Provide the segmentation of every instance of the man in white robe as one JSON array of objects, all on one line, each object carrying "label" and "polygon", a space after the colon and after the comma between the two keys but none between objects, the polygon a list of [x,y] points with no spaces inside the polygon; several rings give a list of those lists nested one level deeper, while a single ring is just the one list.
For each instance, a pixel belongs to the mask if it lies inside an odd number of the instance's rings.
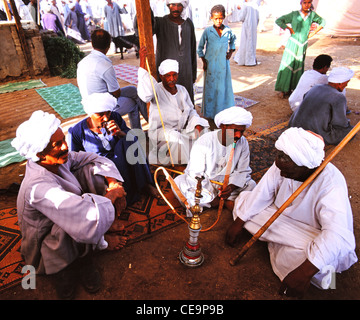
[{"label": "man in white robe", "polygon": [[251,66],[256,66],[257,64],[256,54],[257,40],[257,28],[259,21],[259,15],[258,4],[254,1],[245,1],[241,6],[241,8],[239,20],[242,21],[242,26],[241,37],[238,51],[234,54],[234,60],[238,65]]},{"label": "man in white robe", "polygon": [[314,60],[313,65],[313,69],[305,71],[301,77],[295,89],[292,93],[289,98],[289,105],[293,112],[298,108],[303,100],[304,96],[310,89],[316,85],[321,84],[328,84],[328,77],[326,73],[329,69],[331,65],[332,59],[329,55],[322,55],[317,56]]},{"label": "man in white robe", "polygon": [[[209,124],[207,120],[199,116],[195,108],[185,87],[177,84],[179,65],[177,61],[169,59],[163,61],[159,67],[159,73],[162,81],[158,83],[153,76],[149,75],[145,68],[146,48],[141,48],[139,52],[140,54],[140,67],[138,70],[138,86],[137,91],[139,98],[145,102],[150,102],[149,115],[149,138],[152,145],[150,148],[149,159],[149,163],[160,163],[165,165],[173,162],[173,164],[186,164],[189,158],[191,147],[194,141],[200,134],[200,133],[208,128]],[[162,122],[163,122],[165,130],[163,128]],[[168,150],[169,143],[170,154]],[[159,110],[157,103],[159,103]]]},{"label": "man in white robe", "polygon": [[[322,171],[283,212],[259,239],[267,242],[273,270],[282,282],[279,293],[294,296],[302,297],[311,283],[323,289],[328,289],[334,281],[335,272],[343,272],[358,260],[355,251],[355,240],[353,230],[353,219],[346,182],[343,175],[333,164],[329,163]],[[324,158],[324,142],[320,136],[300,128],[289,128],[276,140],[275,147],[279,150],[275,162],[269,169],[254,189],[250,192],[242,192],[236,200],[233,212],[234,221],[227,232],[226,240],[230,245],[234,245],[244,226],[252,234],[257,232],[268,220],[319,166]]]},{"label": "man in white robe", "polygon": [[80,152],[69,152],[64,135],[60,127],[60,120],[53,115],[39,110],[34,112],[30,118],[19,126],[12,144],[27,160],[25,177],[21,184],[17,200],[18,219],[22,236],[21,252],[26,264],[34,266],[38,274],[54,275],[56,291],[61,299],[70,299],[74,297],[76,281],[79,277],[85,289],[90,292],[94,292],[100,289],[100,276],[92,261],[94,250],[101,250],[108,249],[115,250],[121,248],[126,242],[125,238],[114,234],[106,234],[108,230],[118,231],[123,228],[115,217],[126,206],[125,192],[121,184],[123,180],[116,167],[110,160],[92,153]]},{"label": "man in white robe", "polygon": [[[203,177],[202,185],[203,193],[203,198],[200,202],[201,207],[217,206],[221,197],[225,200],[224,205],[232,211],[234,199],[244,190],[252,190],[256,184],[251,178],[250,157],[249,145],[242,133],[252,124],[252,117],[251,113],[240,107],[235,106],[224,110],[217,114],[214,119],[215,123],[220,130],[211,131],[202,135],[194,144],[190,154],[190,159],[183,175],[177,176],[174,180],[182,193],[188,201],[191,206],[194,205],[194,198],[197,182],[196,177]],[[230,161],[230,154],[234,147],[234,153],[231,162],[231,168],[229,174],[229,182],[226,188],[219,187],[216,182],[223,183],[226,173],[227,165]]]}]

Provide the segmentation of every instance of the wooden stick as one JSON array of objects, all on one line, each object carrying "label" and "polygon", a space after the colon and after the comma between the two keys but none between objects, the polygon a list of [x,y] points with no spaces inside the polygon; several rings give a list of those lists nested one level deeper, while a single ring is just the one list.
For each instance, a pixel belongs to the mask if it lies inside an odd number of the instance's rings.
[{"label": "wooden stick", "polygon": [[156,91],[154,86],[152,77],[148,61],[147,56],[146,58],[146,63],[150,79],[156,102],[160,118],[162,125],[167,146],[169,153],[170,158],[172,166],[174,167],[174,164],[171,152],[169,143],[167,137],[166,131],[161,113]]},{"label": "wooden stick", "polygon": [[292,202],[320,173],[325,167],[340,151],[354,136],[360,129],[360,121],[356,125],[344,138],[332,151],[324,160],[321,164],[313,173],[309,178],[304,181],[301,185],[285,202],[269,219],[253,236],[242,248],[236,256],[230,260],[230,263],[233,267],[243,257],[250,248],[261,236],[280,215]]}]

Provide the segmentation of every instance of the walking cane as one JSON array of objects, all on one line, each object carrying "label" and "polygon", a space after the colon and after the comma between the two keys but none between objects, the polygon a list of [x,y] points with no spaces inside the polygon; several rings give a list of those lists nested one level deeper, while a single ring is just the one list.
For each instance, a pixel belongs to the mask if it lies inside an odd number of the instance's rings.
[{"label": "walking cane", "polygon": [[235,266],[239,260],[243,257],[250,248],[261,236],[280,215],[303,190],[316,178],[325,167],[340,151],[354,136],[360,129],[360,121],[356,125],[344,138],[332,151],[324,160],[321,164],[313,173],[310,177],[303,182],[300,186],[285,202],[269,219],[253,236],[242,248],[237,255],[230,260],[230,265]]}]

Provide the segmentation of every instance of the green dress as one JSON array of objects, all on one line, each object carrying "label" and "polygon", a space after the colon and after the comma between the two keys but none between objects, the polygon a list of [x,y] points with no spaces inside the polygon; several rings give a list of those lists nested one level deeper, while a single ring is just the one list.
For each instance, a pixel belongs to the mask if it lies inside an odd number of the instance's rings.
[{"label": "green dress", "polygon": [[325,26],[325,20],[319,16],[316,12],[310,11],[307,16],[303,16],[299,11],[294,11],[290,13],[279,17],[275,22],[280,28],[285,29],[288,23],[290,24],[295,33],[291,35],[286,45],[278,72],[277,80],[275,86],[275,91],[288,92],[295,89],[300,78],[304,71],[304,64],[308,42],[308,37],[312,22],[314,22],[323,27]]}]

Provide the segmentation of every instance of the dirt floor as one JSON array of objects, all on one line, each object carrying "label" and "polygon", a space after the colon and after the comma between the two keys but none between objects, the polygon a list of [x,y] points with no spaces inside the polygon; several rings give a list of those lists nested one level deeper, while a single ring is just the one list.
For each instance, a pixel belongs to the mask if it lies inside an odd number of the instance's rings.
[{"label": "dirt floor", "polygon": [[[229,262],[250,237],[246,234],[237,248],[228,247],[224,241],[225,233],[232,220],[231,213],[224,209],[219,222],[211,231],[200,234],[200,243],[205,259],[203,265],[197,268],[190,268],[183,265],[177,257],[188,239],[189,232],[185,223],[158,234],[148,239],[131,245],[118,252],[104,252],[98,255],[97,264],[102,273],[103,287],[97,294],[89,294],[79,287],[76,299],[93,300],[293,300],[277,294],[281,282],[272,271],[266,244],[258,240],[236,266],[231,266]],[[291,114],[287,99],[279,99],[274,90],[277,73],[283,51],[277,47],[280,37],[273,34],[271,21],[267,22],[267,31],[258,34],[258,44],[257,57],[260,64],[255,67],[240,67],[232,60],[231,65],[234,93],[260,102],[249,108],[253,115],[253,130],[276,120],[289,118]],[[354,125],[360,120],[360,64],[359,60],[360,38],[334,38],[321,33],[310,40],[306,60],[306,69],[310,69],[314,58],[323,52],[333,57],[333,66],[346,66],[355,70],[355,76],[350,82],[346,92],[349,107],[352,111],[349,118]],[[354,229],[357,246],[356,252],[359,257],[360,231],[360,154],[359,150],[360,136],[359,133],[332,161],[342,172],[347,180],[354,219]],[[311,286],[303,299],[308,300],[360,300],[360,267],[357,263],[347,271],[336,275],[336,288],[324,291]],[[0,299],[15,300],[50,300],[57,299],[52,283],[47,277],[38,276],[35,290],[25,290],[19,285],[0,294]],[[1,181],[8,184],[19,181],[23,166],[16,164],[0,170]],[[209,226],[216,218],[217,210],[210,210],[202,215],[201,222],[204,227]],[[15,195],[1,194],[0,203],[2,207],[15,203]],[[138,65],[139,61],[133,52],[125,55],[124,63]],[[230,24],[240,39],[241,24]],[[199,59],[198,82],[202,81],[201,63]],[[23,115],[19,114],[18,125],[27,118]],[[114,63],[120,63],[119,56],[112,56]],[[8,135],[14,136],[16,125]],[[198,40],[203,30],[197,30]],[[120,81],[122,86],[128,85]],[[38,106],[34,104],[33,111]]]}]

